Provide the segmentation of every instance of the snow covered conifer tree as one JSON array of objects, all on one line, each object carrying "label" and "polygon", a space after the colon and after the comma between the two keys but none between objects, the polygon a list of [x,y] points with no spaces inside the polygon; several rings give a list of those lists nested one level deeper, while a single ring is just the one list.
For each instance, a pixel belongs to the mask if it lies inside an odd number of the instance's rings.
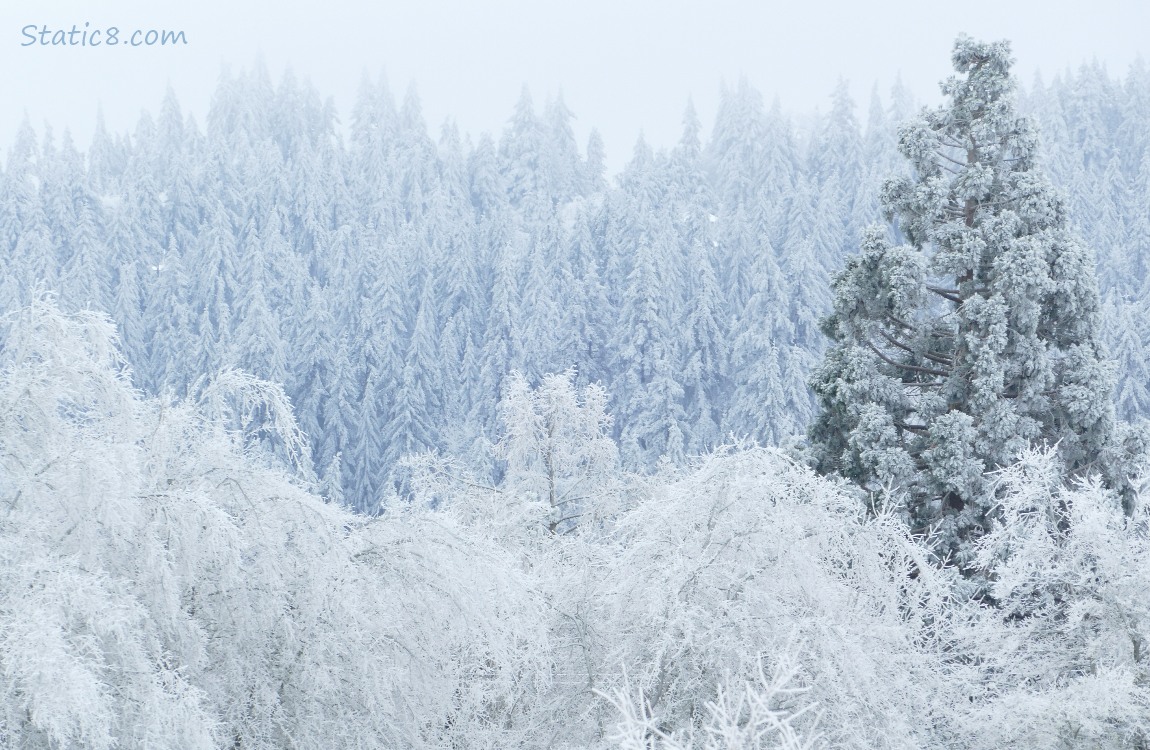
[{"label": "snow covered conifer tree", "polygon": [[1056,445],[1068,475],[1105,472],[1104,452],[1113,441],[1112,370],[1099,339],[1099,303],[1093,256],[1072,235],[1064,205],[1036,163],[1037,139],[1029,121],[1015,114],[1008,42],[980,43],[961,35],[954,46],[953,61],[957,74],[941,85],[948,102],[899,130],[899,149],[913,166],[913,176],[891,179],[883,187],[882,204],[904,244],[893,246],[882,228],[871,228],[834,283],[834,309],[822,327],[833,343],[811,383],[822,409],[809,434],[819,471],[844,475],[870,491],[890,486],[903,493],[912,529],[938,528],[945,552],[955,553],[960,565],[970,561],[970,541],[983,533],[992,501],[984,492],[986,471],[1010,464],[1029,443]]}]

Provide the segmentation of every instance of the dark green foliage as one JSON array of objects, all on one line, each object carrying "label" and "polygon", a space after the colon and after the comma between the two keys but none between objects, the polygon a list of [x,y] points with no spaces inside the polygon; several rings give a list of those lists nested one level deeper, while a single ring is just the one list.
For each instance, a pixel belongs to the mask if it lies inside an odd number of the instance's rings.
[{"label": "dark green foliage", "polygon": [[871,228],[834,283],[834,309],[822,329],[834,343],[811,383],[823,408],[810,433],[817,466],[824,473],[839,473],[871,491],[890,489],[905,500],[907,519],[915,530],[939,532],[944,551],[967,563],[972,539],[984,533],[995,500],[986,491],[985,473],[1010,464],[1029,444],[1057,445],[1067,474],[1081,475],[1105,470],[1102,459],[1113,441],[1112,368],[1100,342],[1099,304],[1093,257],[1072,234],[1063,202],[1036,163],[1037,139],[1031,122],[1015,113],[1008,43],[985,44],[960,36],[952,57],[957,74],[941,85],[948,102],[899,130],[899,150],[912,166],[912,176],[889,179],[882,190],[882,209],[904,244],[894,245],[884,228]]}]

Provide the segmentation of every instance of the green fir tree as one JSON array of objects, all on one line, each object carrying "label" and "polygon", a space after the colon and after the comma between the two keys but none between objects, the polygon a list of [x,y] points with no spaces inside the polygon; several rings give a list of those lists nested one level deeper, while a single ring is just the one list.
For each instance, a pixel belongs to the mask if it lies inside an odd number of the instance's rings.
[{"label": "green fir tree", "polygon": [[870,491],[889,489],[905,500],[907,519],[915,531],[935,531],[943,554],[951,554],[961,566],[969,563],[972,541],[986,531],[994,503],[985,474],[1011,463],[1029,444],[1057,446],[1068,477],[1103,472],[1116,425],[1110,398],[1114,376],[1100,341],[1098,291],[1092,254],[1072,234],[1064,205],[1036,162],[1037,140],[1031,121],[1016,115],[1009,43],[978,43],[964,36],[956,41],[952,60],[957,73],[941,85],[948,102],[899,130],[899,149],[912,165],[912,175],[888,180],[881,193],[885,216],[894,223],[894,244],[884,228],[871,228],[834,283],[834,310],[822,325],[832,344],[811,382],[822,409],[809,434],[817,467],[824,474],[838,473]]}]

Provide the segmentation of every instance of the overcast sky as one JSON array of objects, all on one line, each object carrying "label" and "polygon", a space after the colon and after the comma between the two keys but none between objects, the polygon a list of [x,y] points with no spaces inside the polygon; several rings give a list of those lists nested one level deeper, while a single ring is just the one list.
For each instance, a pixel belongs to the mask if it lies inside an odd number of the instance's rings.
[{"label": "overcast sky", "polygon": [[[112,130],[131,129],[143,108],[156,112],[168,83],[201,123],[222,66],[249,68],[260,55],[277,81],[288,66],[334,101],[345,123],[363,72],[385,72],[397,100],[415,83],[432,133],[450,116],[467,132],[501,131],[525,83],[538,104],[560,91],[577,117],[576,133],[583,143],[592,126],[603,133],[613,171],[627,158],[640,131],[657,147],[676,141],[686,100],[691,96],[709,129],[722,83],[744,76],[769,99],[777,95],[786,110],[796,113],[825,109],[839,75],[850,81],[862,120],[875,83],[885,96],[898,75],[921,101],[937,98],[937,81],[949,72],[949,47],[959,31],[986,39],[1012,39],[1018,73],[1027,84],[1039,68],[1046,78],[1097,57],[1114,74],[1124,74],[1131,62],[1149,52],[1150,0],[1020,2],[979,0],[950,3],[903,0],[792,1],[578,0],[412,0],[408,2],[333,0],[312,4],[265,0],[53,0],[3,0],[0,4],[0,151],[5,153],[25,111],[38,129],[47,121],[58,131],[68,126],[79,144],[87,144],[99,104]],[[118,27],[124,39],[135,29],[184,31],[188,44],[180,47],[63,47],[28,45],[24,27],[84,28]]]}]

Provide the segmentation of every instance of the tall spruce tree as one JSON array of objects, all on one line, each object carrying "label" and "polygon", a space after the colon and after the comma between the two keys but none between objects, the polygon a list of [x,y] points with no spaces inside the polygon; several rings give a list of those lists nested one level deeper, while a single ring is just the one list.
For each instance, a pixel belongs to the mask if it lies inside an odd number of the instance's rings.
[{"label": "tall spruce tree", "polygon": [[819,471],[840,474],[873,491],[889,486],[905,498],[907,519],[915,530],[936,529],[942,546],[960,565],[969,562],[970,542],[982,533],[994,501],[986,491],[986,472],[1010,464],[1027,444],[1057,445],[1068,476],[1099,472],[1113,437],[1112,370],[1099,339],[1099,303],[1093,256],[1072,235],[1064,206],[1036,162],[1037,140],[1031,122],[1016,115],[1009,43],[982,43],[960,36],[952,57],[957,73],[941,85],[948,102],[899,130],[899,149],[912,165],[913,175],[888,180],[881,195],[884,211],[902,245],[893,245],[883,227],[871,228],[834,283],[834,309],[822,327],[833,343],[811,383],[822,409],[809,434]]}]

